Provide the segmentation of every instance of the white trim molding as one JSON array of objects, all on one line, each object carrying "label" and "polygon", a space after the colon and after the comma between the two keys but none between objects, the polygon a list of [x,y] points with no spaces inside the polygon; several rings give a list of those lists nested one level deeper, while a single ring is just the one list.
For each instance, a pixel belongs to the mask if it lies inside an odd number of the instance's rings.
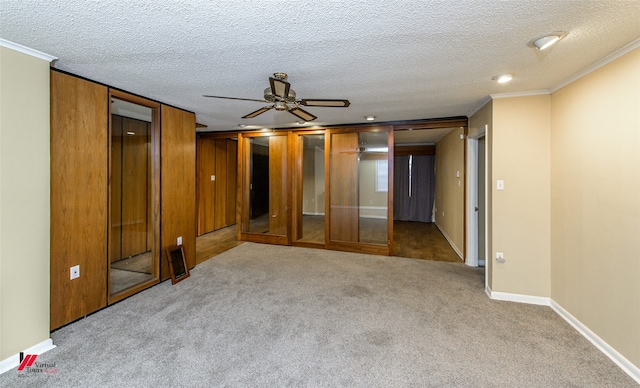
[{"label": "white trim molding", "polygon": [[0,46],[8,48],[40,59],[50,62],[52,62],[58,59],[57,57],[50,55],[28,47],[0,38]]},{"label": "white trim molding", "polygon": [[508,293],[492,291],[488,286],[486,289],[488,295],[491,299],[505,301],[515,302],[529,304],[546,306],[550,306],[550,298],[520,294]]},{"label": "white trim molding", "polygon": [[560,82],[550,88],[550,92],[553,93],[585,76],[610,63],[632,51],[640,47],[640,37],[630,43],[607,56],[597,61],[576,73]]},{"label": "white trim molding", "polygon": [[435,221],[433,222],[440,231],[453,249],[463,262],[465,261],[463,255],[456,245],[455,245],[451,239],[439,224]]},{"label": "white trim molding", "polygon": [[521,97],[525,97],[543,95],[547,95],[551,94],[549,90],[536,90],[532,91],[528,91],[518,92],[506,93],[492,94],[490,95],[491,99],[512,98]]},{"label": "white trim molding", "polygon": [[559,315],[572,326],[582,335],[626,373],[640,385],[640,368],[633,364],[596,334],[556,302],[551,299],[550,307]]},{"label": "white trim molding", "polygon": [[[24,354],[33,354],[40,355],[56,347],[53,343],[52,339],[48,339],[25,350],[24,349]],[[20,365],[20,357],[18,353],[4,360],[0,361],[0,374],[4,373]]]},{"label": "white trim molding", "polygon": [[487,96],[481,100],[481,103],[474,107],[466,116],[469,118],[476,114],[481,109],[488,103],[491,101],[491,96]]}]

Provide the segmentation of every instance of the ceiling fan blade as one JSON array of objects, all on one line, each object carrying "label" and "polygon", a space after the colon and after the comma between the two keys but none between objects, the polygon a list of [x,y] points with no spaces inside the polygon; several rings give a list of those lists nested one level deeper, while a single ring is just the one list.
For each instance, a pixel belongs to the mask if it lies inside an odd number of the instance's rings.
[{"label": "ceiling fan blade", "polygon": [[265,100],[251,99],[241,98],[227,97],[219,96],[207,95],[203,95],[203,97],[215,98],[224,99],[236,100],[247,101],[263,102],[263,103],[268,101]]},{"label": "ceiling fan blade", "polygon": [[342,99],[303,99],[299,102],[305,106],[333,107],[347,107],[351,104],[348,100]]},{"label": "ceiling fan blade", "polygon": [[253,118],[263,113],[264,113],[273,108],[273,106],[268,106],[270,107],[264,107],[257,110],[253,112],[242,117],[244,119],[248,119]]},{"label": "ceiling fan blade", "polygon": [[289,96],[290,84],[283,80],[271,77],[269,78],[272,92],[275,96],[285,99]]},{"label": "ceiling fan blade", "polygon": [[289,112],[303,120],[307,122],[315,120],[317,117],[302,109],[297,107],[292,108],[288,109]]}]

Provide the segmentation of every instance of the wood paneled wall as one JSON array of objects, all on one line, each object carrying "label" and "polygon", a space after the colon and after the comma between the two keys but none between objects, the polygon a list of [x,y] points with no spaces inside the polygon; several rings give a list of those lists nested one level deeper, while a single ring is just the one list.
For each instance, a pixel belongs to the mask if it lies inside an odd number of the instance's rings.
[{"label": "wood paneled wall", "polygon": [[196,226],[196,161],[195,114],[162,104],[161,111],[161,227],[162,242],[161,281],[170,278],[166,256],[166,248],[176,244],[177,237],[181,236],[187,264],[190,269],[196,265],[195,248]]},{"label": "wood paneled wall", "polygon": [[[197,230],[198,236],[236,223],[237,157],[237,141],[225,138],[219,138],[197,137],[197,189],[198,199]],[[215,180],[210,179],[214,176]]]},{"label": "wood paneled wall", "polygon": [[[109,87],[53,70],[51,76],[51,311],[50,328],[55,329],[107,306],[108,300],[108,264],[114,257],[108,257],[108,234],[117,234],[108,224],[110,199],[108,194],[109,156],[119,161],[112,167],[125,170],[119,186],[131,188],[139,206],[129,212],[111,198],[113,224],[121,225],[127,223],[121,215],[124,214],[140,227],[135,233],[134,251],[151,249],[154,234],[162,234],[160,258],[162,280],[169,278],[165,249],[176,244],[176,237],[182,236],[186,259],[191,269],[195,264],[195,114],[163,105],[154,120],[161,121],[161,148],[155,139],[151,147],[147,123],[126,119],[113,118],[116,129],[119,121],[123,132],[141,132],[140,136],[121,136],[121,145],[116,141],[113,149],[109,149]],[[161,208],[154,208],[148,194],[157,192],[162,201]],[[80,277],[70,281],[70,267],[80,264]],[[152,172],[155,180],[135,178],[137,172],[143,174]],[[162,155],[160,166],[154,165],[148,155]],[[127,159],[122,152],[124,147],[135,148],[135,152]],[[161,187],[157,188],[158,167],[161,172]],[[112,181],[111,190],[118,190],[118,184]],[[130,178],[136,182],[126,182]]]},{"label": "wood paneled wall", "polygon": [[[108,144],[108,89],[104,86],[58,72],[51,71],[51,280],[51,313],[50,328],[54,329],[106,306],[107,294],[107,206]],[[70,281],[70,267],[80,264],[80,277]]]}]

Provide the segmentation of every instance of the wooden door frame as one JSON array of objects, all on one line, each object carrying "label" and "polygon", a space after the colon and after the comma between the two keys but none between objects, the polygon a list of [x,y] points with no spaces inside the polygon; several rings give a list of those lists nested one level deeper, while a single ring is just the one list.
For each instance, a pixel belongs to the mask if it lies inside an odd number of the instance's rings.
[{"label": "wooden door frame", "polygon": [[[331,128],[326,131],[325,144],[325,215],[326,219],[325,226],[325,245],[327,249],[371,254],[388,255],[392,254],[393,242],[393,152],[394,148],[393,141],[393,135],[394,127],[391,125],[368,125],[366,126],[344,126],[337,128]],[[330,164],[331,152],[331,137],[333,134],[350,133],[359,133],[362,132],[387,132],[388,136],[387,140],[388,144],[388,193],[387,197],[388,206],[387,210],[388,232],[388,239],[387,244],[374,244],[370,243],[333,241],[330,239],[331,221],[330,207],[331,193],[330,189],[331,185],[330,178],[331,168]]]},{"label": "wooden door frame", "polygon": [[[282,245],[291,245],[291,225],[292,177],[292,159],[291,155],[292,143],[292,135],[290,130],[273,130],[271,131],[238,133],[238,150],[237,207],[237,240],[244,241]],[[245,174],[245,167],[249,166],[248,159],[249,155],[245,155],[244,139],[255,137],[270,137],[273,136],[287,136],[287,142],[286,148],[287,152],[287,173],[286,214],[287,236],[245,232],[243,230],[243,226],[245,222],[249,223],[248,214],[243,214],[248,207],[247,204],[250,203],[250,191],[246,189],[249,185],[250,174]]]},{"label": "wooden door frame", "polygon": [[[112,174],[111,169],[112,162],[111,155],[112,98],[151,108],[152,112],[152,121],[149,126],[151,165],[151,201],[153,242],[152,247],[152,279],[111,295],[111,269],[110,262],[107,268],[107,305],[112,304],[160,282],[160,261],[163,256],[161,248],[160,217],[160,114],[161,104],[157,102],[116,89],[109,88],[108,113],[108,173],[110,178]],[[107,215],[108,234],[107,239],[107,260],[109,260],[112,241],[111,224],[111,193],[112,181],[109,177],[107,189],[108,206]]]}]

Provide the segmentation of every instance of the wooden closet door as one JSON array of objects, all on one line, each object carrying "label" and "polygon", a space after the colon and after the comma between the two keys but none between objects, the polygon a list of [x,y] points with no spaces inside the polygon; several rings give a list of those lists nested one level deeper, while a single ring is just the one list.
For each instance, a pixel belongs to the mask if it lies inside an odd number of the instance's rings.
[{"label": "wooden closet door", "polygon": [[237,184],[237,141],[235,140],[227,139],[227,175],[226,208],[226,226],[236,224]]},{"label": "wooden closet door", "polygon": [[214,214],[214,229],[220,229],[227,226],[226,220],[227,180],[227,139],[215,139],[215,177]]},{"label": "wooden closet door", "polygon": [[269,139],[269,233],[277,235],[287,235],[287,194],[288,189],[287,178],[287,136],[271,136]]},{"label": "wooden closet door", "polygon": [[198,236],[213,231],[215,227],[215,181],[212,181],[211,177],[216,175],[215,161],[216,161],[215,139],[199,138],[197,142],[197,158],[198,180]]}]

